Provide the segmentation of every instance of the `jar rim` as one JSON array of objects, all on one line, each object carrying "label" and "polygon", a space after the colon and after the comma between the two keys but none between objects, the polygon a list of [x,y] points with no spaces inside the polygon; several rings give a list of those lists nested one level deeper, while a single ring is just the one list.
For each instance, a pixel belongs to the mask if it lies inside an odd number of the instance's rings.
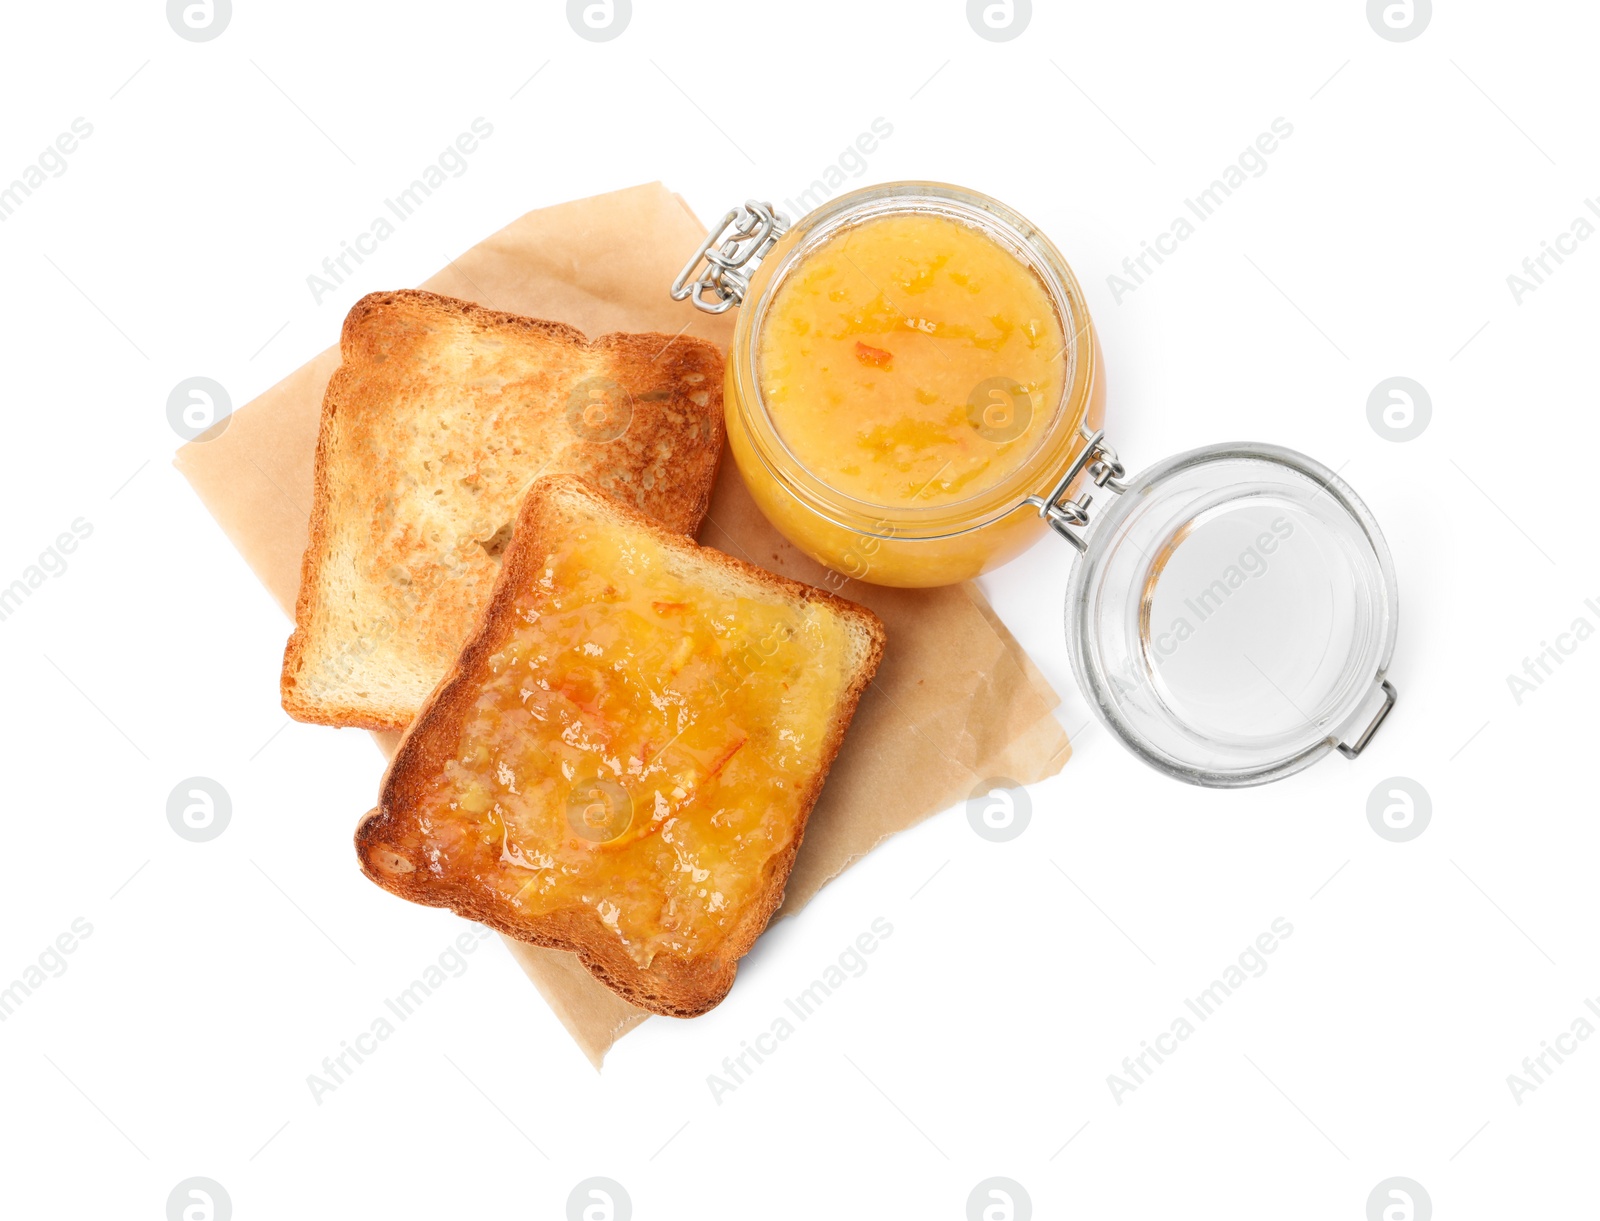
[{"label": "jar rim", "polygon": [[[873,537],[943,538],[980,529],[1026,505],[1028,498],[1052,486],[1067,464],[1089,406],[1097,368],[1090,318],[1079,283],[1057,248],[1041,230],[1006,205],[976,191],[939,182],[902,181],[860,189],[832,200],[798,220],[758,269],[738,321],[730,355],[730,372],[739,392],[731,396],[758,457],[772,479],[813,511],[836,525]],[[958,501],[926,506],[886,506],[842,492],[810,471],[782,438],[762,393],[759,366],[760,340],[770,306],[784,280],[817,248],[845,229],[882,216],[931,212],[969,225],[1002,245],[1039,278],[1055,309],[1065,337],[1066,370],[1050,422],[1015,469],[1000,481]]]}]

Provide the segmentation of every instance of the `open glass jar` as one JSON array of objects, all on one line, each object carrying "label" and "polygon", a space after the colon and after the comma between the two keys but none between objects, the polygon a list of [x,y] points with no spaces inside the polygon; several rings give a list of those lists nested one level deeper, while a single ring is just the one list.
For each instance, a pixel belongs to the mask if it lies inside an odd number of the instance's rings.
[{"label": "open glass jar", "polygon": [[[1052,486],[1081,443],[1079,428],[1102,423],[1104,396],[1099,348],[1080,288],[1054,244],[1025,219],[989,197],[947,185],[913,182],[862,189],[829,202],[790,228],[765,205],[752,202],[727,216],[674,286],[674,295],[718,312],[742,303],[729,356],[724,400],[731,449],[756,502],[782,533],[816,560],[845,575],[877,584],[930,587],[970,578],[1022,552],[1045,529],[1036,494]],[[919,316],[927,283],[887,288],[869,250],[849,243],[868,226],[883,220],[950,227],[903,231],[890,239],[917,250],[916,266],[926,269],[943,257],[932,247],[973,230],[995,248],[985,270],[985,303],[1010,313],[970,337],[935,333],[951,325]],[[931,409],[953,418],[925,421],[924,446],[907,446],[903,428],[887,422],[863,442],[871,449],[844,452],[857,425],[825,435],[827,426],[784,406],[811,390],[809,409],[848,390],[870,395],[871,379],[921,359],[928,384],[948,392]],[[784,339],[809,319],[784,317],[785,301],[801,295],[830,257],[861,296],[862,332],[874,342],[844,349],[833,381],[798,387],[799,370],[783,367]],[[897,468],[898,487],[852,477],[841,457],[881,460],[912,448],[920,453]],[[809,377],[838,354],[793,351]],[[864,379],[847,386],[839,379],[853,373]]]},{"label": "open glass jar", "polygon": [[[1187,451],[1131,477],[1102,433],[1104,400],[1099,347],[1078,283],[1051,241],[1002,203],[957,187],[910,181],[860,190],[828,203],[794,224],[755,200],[726,214],[678,277],[672,295],[716,314],[742,304],[727,365],[725,403],[730,447],[754,499],[783,535],[830,569],[873,584],[927,587],[967,579],[1016,555],[1049,527],[1080,552],[1068,582],[1065,632],[1075,676],[1101,721],[1139,758],[1179,780],[1218,788],[1259,784],[1297,772],[1334,750],[1355,758],[1396,702],[1388,674],[1399,613],[1392,560],[1372,514],[1335,472],[1289,449],[1242,442]],[[896,365],[924,376],[884,388]],[[892,397],[902,406],[884,416],[880,400]]]}]

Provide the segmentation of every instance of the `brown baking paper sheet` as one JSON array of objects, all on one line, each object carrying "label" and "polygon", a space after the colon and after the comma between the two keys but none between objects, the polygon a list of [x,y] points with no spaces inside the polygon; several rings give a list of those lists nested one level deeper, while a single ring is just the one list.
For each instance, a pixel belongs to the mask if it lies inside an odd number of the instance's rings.
[{"label": "brown baking paper sheet", "polygon": [[[754,505],[728,455],[699,541],[789,577],[831,589],[872,608],[887,625],[888,645],[881,668],[862,701],[810,821],[779,916],[799,911],[824,884],[888,836],[966,798],[980,780],[1003,777],[1026,784],[1056,773],[1071,755],[1067,738],[1052,712],[1059,700],[972,584],[915,592],[844,582],[784,541]],[[706,231],[683,201],[657,183],[530,212],[461,255],[421,287],[498,309],[570,323],[592,337],[615,330],[697,335],[727,348],[733,328],[732,316],[711,317],[669,298],[667,287]],[[292,617],[309,523],[314,455],[324,389],[340,359],[335,345],[176,454],[175,464],[285,612]],[[615,1040],[649,1016],[606,989],[572,955],[506,939],[507,947],[596,1067]],[[377,734],[383,752],[392,756],[396,735]],[[330,314],[327,329],[336,335],[341,318]]]}]

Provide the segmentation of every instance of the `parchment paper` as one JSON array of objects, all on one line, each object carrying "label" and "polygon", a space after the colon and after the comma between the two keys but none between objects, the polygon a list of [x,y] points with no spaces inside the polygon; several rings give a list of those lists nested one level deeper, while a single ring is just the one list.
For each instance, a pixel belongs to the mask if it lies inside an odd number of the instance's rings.
[{"label": "parchment paper", "polygon": [[[780,915],[795,913],[829,880],[884,838],[966,798],[979,781],[1001,776],[1028,784],[1059,771],[1071,750],[1051,711],[1059,699],[971,584],[917,592],[826,580],[827,572],[788,543],[761,517],[727,454],[700,541],[792,578],[829,588],[872,608],[887,625],[888,645],[881,668],[863,700],[808,826]],[[727,348],[733,325],[732,314],[714,318],[671,300],[666,289],[706,230],[681,200],[657,183],[531,212],[458,257],[421,287],[500,309],[570,323],[593,337],[613,330],[699,335]],[[313,460],[324,390],[340,359],[334,346],[177,453],[175,464],[286,613],[292,617],[310,516]],[[607,1048],[647,1017],[593,979],[573,955],[507,940],[509,949],[596,1068]],[[330,312],[325,329],[336,342],[342,316]],[[385,755],[392,755],[397,736],[378,734]]]}]

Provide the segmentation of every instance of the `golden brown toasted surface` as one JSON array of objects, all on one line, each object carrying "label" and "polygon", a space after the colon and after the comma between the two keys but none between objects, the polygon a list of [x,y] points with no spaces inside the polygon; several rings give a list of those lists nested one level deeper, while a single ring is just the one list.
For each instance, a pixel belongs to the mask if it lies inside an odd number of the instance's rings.
[{"label": "golden brown toasted surface", "polygon": [[707,341],[654,334],[610,334],[591,341],[565,324],[522,318],[420,290],[371,294],[354,305],[342,329],[340,366],[327,387],[316,459],[314,498],[294,631],[286,650],[281,684],[284,707],[297,720],[380,729],[402,729],[452,663],[492,589],[517,505],[539,474],[574,473],[679,533],[695,533],[705,512],[723,444],[722,353]]},{"label": "golden brown toasted surface", "polygon": [[862,692],[882,657],[883,627],[866,609],[696,545],[567,475],[541,479],[524,502],[489,609],[449,678],[437,689],[400,745],[375,809],[357,830],[357,851],[367,876],[402,897],[455,910],[519,939],[576,952],[593,973],[632,1003],[659,1013],[694,1015],[716,1005],[731,986],[737,964],[778,905],[809,815]]}]

